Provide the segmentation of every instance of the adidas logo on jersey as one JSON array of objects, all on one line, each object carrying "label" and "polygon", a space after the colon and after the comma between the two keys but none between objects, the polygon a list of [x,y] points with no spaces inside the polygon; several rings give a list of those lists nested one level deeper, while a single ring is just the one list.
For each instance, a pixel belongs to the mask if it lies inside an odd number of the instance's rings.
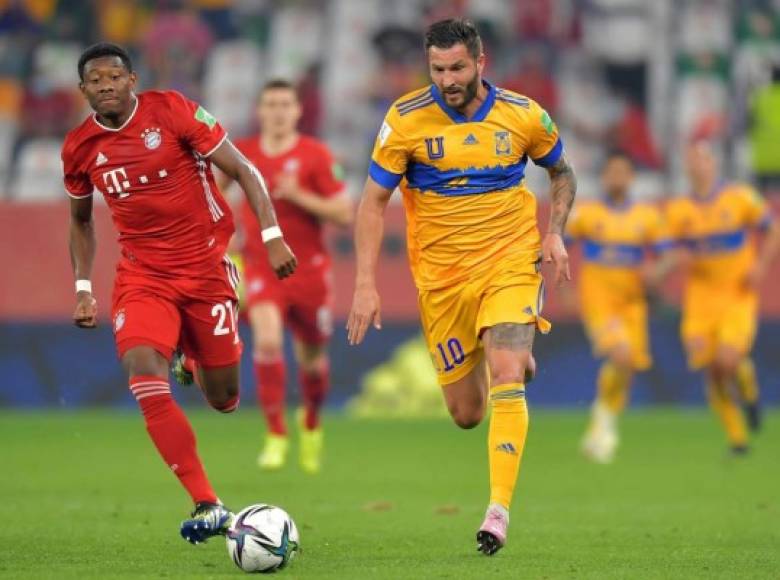
[{"label": "adidas logo on jersey", "polygon": [[108,161],[108,158],[101,152],[99,152],[96,159],[96,166],[100,166],[104,164]]},{"label": "adidas logo on jersey", "polygon": [[472,134],[474,133],[469,133],[467,137],[463,140],[463,145],[474,145],[479,143],[478,139]]}]

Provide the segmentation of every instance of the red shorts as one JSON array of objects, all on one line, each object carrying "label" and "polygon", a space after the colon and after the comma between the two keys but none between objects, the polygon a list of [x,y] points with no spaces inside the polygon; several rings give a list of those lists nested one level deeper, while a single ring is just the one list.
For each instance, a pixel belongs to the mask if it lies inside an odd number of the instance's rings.
[{"label": "red shorts", "polygon": [[167,278],[148,273],[135,271],[119,266],[114,286],[112,313],[115,338],[120,359],[130,348],[149,345],[170,361],[174,351],[180,346],[185,355],[195,361],[203,368],[213,368],[233,365],[239,361],[242,347],[237,328],[238,301],[235,289],[238,282],[238,271],[226,257],[209,275],[195,277]]},{"label": "red shorts", "polygon": [[247,259],[244,264],[244,277],[246,293],[247,311],[257,304],[270,302],[278,306],[285,322],[297,339],[306,344],[322,344],[328,341],[332,333],[332,313],[331,274],[329,265],[326,261],[318,265],[300,265],[293,275],[283,280],[279,280],[266,264],[260,260]]}]

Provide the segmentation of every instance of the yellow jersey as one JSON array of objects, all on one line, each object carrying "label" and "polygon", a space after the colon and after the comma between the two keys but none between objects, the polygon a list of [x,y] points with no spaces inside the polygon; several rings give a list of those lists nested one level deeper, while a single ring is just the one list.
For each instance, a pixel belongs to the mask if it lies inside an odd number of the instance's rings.
[{"label": "yellow jersey", "polygon": [[623,296],[627,301],[644,296],[639,270],[648,249],[662,250],[668,243],[664,234],[661,212],[651,204],[628,201],[620,205],[600,200],[584,202],[575,208],[567,224],[567,237],[581,242],[583,261],[580,276],[580,284],[584,300],[592,292]]},{"label": "yellow jersey", "polygon": [[411,269],[419,289],[443,288],[486,273],[499,266],[503,258],[533,260],[540,250],[540,237],[536,222],[536,199],[524,185],[524,173],[529,158],[540,166],[550,166],[560,159],[563,147],[557,128],[546,112],[533,100],[483,81],[488,96],[470,120],[446,104],[437,87],[432,85],[401,97],[390,107],[376,139],[369,170],[370,177],[384,188],[401,188],[407,219],[407,243]]},{"label": "yellow jersey", "polygon": [[768,206],[758,192],[747,184],[720,184],[707,198],[683,197],[667,202],[666,213],[669,231],[680,246],[689,250],[693,256],[688,275],[688,283],[711,285],[723,290],[742,285],[748,272],[754,265],[756,254],[755,246],[751,234],[754,229],[768,226],[771,220]]}]

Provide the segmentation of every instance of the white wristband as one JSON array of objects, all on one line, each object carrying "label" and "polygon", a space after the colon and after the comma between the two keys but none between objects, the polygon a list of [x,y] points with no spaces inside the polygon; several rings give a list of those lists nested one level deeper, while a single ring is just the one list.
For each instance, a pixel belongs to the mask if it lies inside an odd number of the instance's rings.
[{"label": "white wristband", "polygon": [[82,291],[92,293],[92,286],[90,280],[82,279],[78,279],[80,280],[76,280],[75,287],[77,293]]},{"label": "white wristband", "polygon": [[263,229],[261,233],[262,239],[264,243],[266,243],[274,239],[279,238],[283,236],[281,229],[277,226],[274,226]]}]

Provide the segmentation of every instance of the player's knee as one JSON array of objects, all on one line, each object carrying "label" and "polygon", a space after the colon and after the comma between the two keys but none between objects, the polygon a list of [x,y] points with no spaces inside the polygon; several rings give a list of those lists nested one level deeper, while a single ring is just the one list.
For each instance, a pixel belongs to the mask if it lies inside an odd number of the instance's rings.
[{"label": "player's knee", "polygon": [[283,358],[283,346],[280,341],[268,339],[255,340],[255,346],[253,351],[255,360],[259,362],[273,362]]},{"label": "player's knee", "polygon": [[620,372],[629,373],[632,369],[632,360],[630,350],[626,348],[619,348],[621,347],[615,349],[610,353],[609,360],[612,365]]},{"label": "player's knee", "polygon": [[230,413],[236,410],[239,404],[239,390],[237,385],[227,384],[218,389],[213,389],[207,393],[207,399],[211,407],[220,412],[225,413]]},{"label": "player's knee", "polygon": [[168,363],[162,355],[150,347],[140,346],[129,350],[122,356],[122,363],[126,370],[130,376],[168,376]]},{"label": "player's knee", "polygon": [[483,417],[484,413],[482,409],[478,408],[460,405],[450,409],[450,413],[455,424],[462,429],[472,429],[479,425]]},{"label": "player's knee", "polygon": [[526,382],[529,370],[531,374],[532,379],[535,374],[536,366],[530,352],[526,351],[520,353],[507,353],[506,355],[494,356],[490,363],[491,386],[495,386],[514,383],[522,383]]},{"label": "player's knee", "polygon": [[299,367],[304,374],[318,374],[323,372],[329,367],[329,361],[327,355],[324,353],[320,353],[315,356],[302,358],[299,362]]}]

